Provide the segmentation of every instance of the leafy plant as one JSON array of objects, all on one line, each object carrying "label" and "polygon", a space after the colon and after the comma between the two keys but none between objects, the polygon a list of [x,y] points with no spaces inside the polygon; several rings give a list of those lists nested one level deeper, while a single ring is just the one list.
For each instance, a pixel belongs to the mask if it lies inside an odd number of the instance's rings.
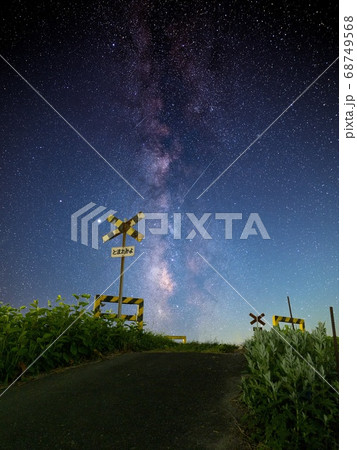
[{"label": "leafy plant", "polygon": [[287,327],[282,330],[277,329],[257,332],[245,345],[245,354],[248,364],[249,373],[244,379],[242,385],[242,398],[248,408],[246,419],[247,425],[254,439],[273,449],[331,449],[338,448],[338,395],[334,390],[338,390],[338,381],[335,366],[333,343],[332,338],[327,336],[324,324],[320,323],[312,333],[293,330]]},{"label": "leafy plant", "polygon": [[[157,348],[172,348],[179,345],[164,337],[139,328],[135,325],[126,326],[120,319],[104,317],[96,318],[88,309],[90,294],[79,295],[73,294],[76,301],[72,304],[66,304],[62,297],[58,295],[54,307],[49,300],[46,308],[39,306],[39,300],[33,300],[26,313],[26,307],[15,308],[7,304],[0,302],[0,382],[5,384],[13,380],[26,369],[28,374],[32,375],[56,368],[73,364],[114,351],[132,351],[151,350]],[[32,362],[43,353],[36,363],[31,366]]]}]

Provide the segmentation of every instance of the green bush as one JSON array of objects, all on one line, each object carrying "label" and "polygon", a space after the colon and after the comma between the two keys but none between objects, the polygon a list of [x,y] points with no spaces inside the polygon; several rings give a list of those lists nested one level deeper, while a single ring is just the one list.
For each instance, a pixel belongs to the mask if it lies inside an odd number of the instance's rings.
[{"label": "green bush", "polygon": [[[288,326],[283,330],[276,328],[269,331],[258,331],[245,345],[245,353],[248,364],[249,375],[244,377],[242,385],[242,398],[248,408],[248,413],[246,417],[247,426],[253,438],[270,449],[338,449],[338,395],[334,390],[338,390],[338,379],[335,367],[334,351],[332,338],[327,336],[325,326],[321,324],[311,333],[291,330]],[[328,383],[326,383],[313,369],[314,367]],[[298,351],[305,361],[294,351],[292,347]]]},{"label": "green bush", "polygon": [[[90,295],[84,294],[80,296],[74,295],[77,301],[75,304],[66,304],[59,295],[54,306],[48,300],[48,307],[39,307],[39,300],[34,300],[31,304],[28,311],[24,314],[25,307],[15,308],[7,304],[0,302],[0,383],[7,383],[13,380],[28,368],[27,374],[33,375],[56,368],[70,365],[114,351],[136,351],[169,348],[179,345],[163,336],[139,329],[136,324],[128,326],[118,319],[105,317],[95,318],[92,311],[87,311]],[[43,351],[44,353],[35,364],[29,367],[32,363]]]}]

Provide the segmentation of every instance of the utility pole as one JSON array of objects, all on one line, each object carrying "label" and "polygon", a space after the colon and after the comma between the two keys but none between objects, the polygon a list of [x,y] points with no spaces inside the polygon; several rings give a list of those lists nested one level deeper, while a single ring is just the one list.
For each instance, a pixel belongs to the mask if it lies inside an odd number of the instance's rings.
[{"label": "utility pole", "polygon": [[[290,316],[293,321],[293,316],[291,307],[290,300],[289,296],[287,296],[288,306],[289,306]],[[294,324],[292,321],[292,327],[294,331],[295,329]]]},{"label": "utility pole", "polygon": [[[122,304],[123,288],[124,268],[125,261],[125,257],[122,257],[121,260],[120,274],[119,287],[119,292],[118,311],[118,317],[120,320],[122,313]],[[124,231],[123,234],[122,243],[122,247],[125,248],[126,240],[126,231]],[[125,217],[124,222],[126,222],[126,218]]]},{"label": "utility pole", "polygon": [[336,365],[337,374],[339,374],[339,355],[338,348],[336,331],[334,317],[333,307],[331,305],[330,308],[330,313],[332,329],[333,334],[334,346],[335,355]]}]

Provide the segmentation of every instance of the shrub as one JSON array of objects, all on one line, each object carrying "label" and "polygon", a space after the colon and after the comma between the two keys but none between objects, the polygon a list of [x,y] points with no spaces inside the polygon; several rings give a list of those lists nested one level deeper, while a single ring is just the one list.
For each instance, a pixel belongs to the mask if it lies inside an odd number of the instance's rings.
[{"label": "shrub", "polygon": [[[312,333],[293,330],[287,327],[283,330],[276,328],[269,331],[259,331],[244,345],[249,374],[242,381],[242,398],[249,409],[245,420],[253,438],[273,449],[283,449],[287,448],[298,449],[331,449],[338,448],[338,395],[334,390],[338,390],[338,381],[335,366],[333,343],[332,338],[327,336],[325,326],[320,323]],[[298,351],[305,361],[292,349]],[[317,370],[326,381],[321,378],[316,372]]]},{"label": "shrub", "polygon": [[[66,304],[60,296],[56,298],[56,307],[49,301],[47,307],[40,307],[37,299],[30,304],[29,310],[24,314],[25,307],[15,308],[7,304],[0,302],[0,383],[7,383],[14,379],[28,367],[27,373],[32,375],[56,368],[78,363],[84,360],[96,357],[101,354],[116,351],[135,351],[174,347],[176,344],[163,336],[139,329],[136,324],[128,326],[118,319],[105,317],[95,318],[92,311],[87,311],[90,295],[84,294],[80,296],[74,295],[76,299],[76,304]],[[43,356],[33,365],[29,367],[34,360],[43,352]]]}]

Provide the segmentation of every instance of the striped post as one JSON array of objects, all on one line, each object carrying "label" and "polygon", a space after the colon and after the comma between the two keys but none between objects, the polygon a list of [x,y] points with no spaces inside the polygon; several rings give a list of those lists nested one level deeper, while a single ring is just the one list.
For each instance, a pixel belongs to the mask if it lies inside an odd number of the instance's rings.
[{"label": "striped post", "polygon": [[285,316],[280,316],[274,315],[272,319],[273,326],[279,326],[277,325],[281,322],[287,323],[298,324],[301,331],[305,331],[305,319],[287,317]]},{"label": "striped post", "polygon": [[136,321],[141,329],[143,329],[143,324],[144,304],[144,299],[140,298],[127,297],[123,297],[122,303],[125,304],[136,304],[137,306],[137,314],[136,316],[132,316],[130,317],[135,317],[135,319],[123,319],[126,320],[131,320]]},{"label": "striped post", "polygon": [[183,344],[186,344],[186,336],[168,336],[167,334],[166,338],[174,340],[181,340]]},{"label": "striped post", "polygon": [[[144,299],[140,298],[126,297],[122,297],[122,304],[132,304],[137,305],[137,315],[120,315],[121,319],[125,321],[133,321],[137,322],[140,328],[143,329],[144,300]],[[99,317],[104,315],[111,318],[118,317],[118,314],[101,313],[100,310],[101,303],[106,303],[104,302],[113,303],[118,303],[120,297],[116,296],[96,295],[94,305],[94,316]]]}]

